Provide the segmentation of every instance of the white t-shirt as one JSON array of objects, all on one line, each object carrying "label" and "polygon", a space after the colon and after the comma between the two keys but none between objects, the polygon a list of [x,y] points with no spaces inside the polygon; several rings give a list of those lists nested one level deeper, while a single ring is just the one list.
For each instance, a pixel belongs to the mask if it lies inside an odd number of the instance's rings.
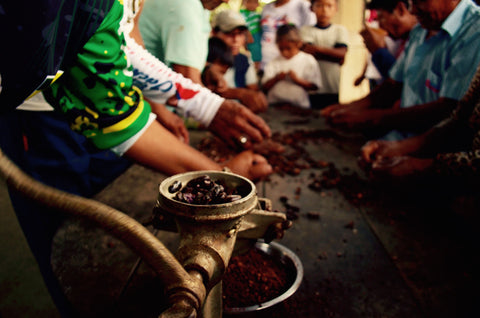
[{"label": "white t-shirt", "polygon": [[261,41],[262,51],[262,68],[275,57],[279,56],[279,52],[275,42],[276,32],[279,26],[289,23],[293,24],[300,28],[305,25],[316,25],[316,15],[310,10],[311,5],[309,1],[305,0],[291,0],[283,5],[275,8],[275,1],[265,5],[262,12],[262,18],[261,22],[262,26],[262,37]]},{"label": "white t-shirt", "polygon": [[[326,28],[321,28],[314,26],[306,26],[301,28],[301,36],[303,41],[318,46],[332,48],[340,46],[348,47],[349,34],[347,29],[342,25],[336,24],[332,24]],[[319,89],[317,93],[322,94],[338,94],[339,92],[341,67],[340,63],[323,60],[318,60],[318,63],[321,70],[322,80],[323,86]]]},{"label": "white t-shirt", "polygon": [[[269,62],[265,67],[264,74],[262,80],[263,84],[281,72],[286,72],[293,70],[298,77],[316,84],[320,88],[322,85],[321,76],[321,72],[317,62],[313,56],[302,51],[288,60],[281,55]],[[268,91],[267,98],[269,104],[280,103],[288,103],[303,108],[310,108],[309,94],[305,89],[294,83],[287,77],[286,79],[278,82]]]}]

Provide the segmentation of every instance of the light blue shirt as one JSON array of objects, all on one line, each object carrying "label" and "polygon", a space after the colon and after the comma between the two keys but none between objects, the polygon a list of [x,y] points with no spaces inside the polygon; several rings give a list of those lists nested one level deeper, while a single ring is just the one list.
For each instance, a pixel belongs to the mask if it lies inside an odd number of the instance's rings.
[{"label": "light blue shirt", "polygon": [[404,51],[390,71],[390,77],[396,81],[404,83],[401,99],[401,107],[407,107],[432,102],[442,97],[459,100],[466,92],[480,62],[480,10],[472,0],[462,0],[444,22],[441,29],[437,34],[426,40],[427,31],[418,25],[411,31],[409,40]]},{"label": "light blue shirt", "polygon": [[211,31],[211,27],[209,22],[210,12],[204,8],[200,0],[151,0],[145,1],[139,22],[139,28],[147,50],[170,67],[173,64],[177,64],[192,67],[202,71],[206,62],[208,51],[208,39]]}]

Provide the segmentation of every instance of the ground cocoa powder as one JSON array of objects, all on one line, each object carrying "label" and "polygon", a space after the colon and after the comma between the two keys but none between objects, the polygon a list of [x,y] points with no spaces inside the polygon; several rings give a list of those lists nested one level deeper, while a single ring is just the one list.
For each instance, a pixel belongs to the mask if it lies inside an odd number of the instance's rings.
[{"label": "ground cocoa powder", "polygon": [[223,288],[223,303],[225,308],[231,308],[246,307],[260,304],[273,299],[282,294],[289,288],[288,283],[288,276],[285,268],[270,256],[263,252],[256,249],[250,249],[247,253],[232,257],[222,282]]}]

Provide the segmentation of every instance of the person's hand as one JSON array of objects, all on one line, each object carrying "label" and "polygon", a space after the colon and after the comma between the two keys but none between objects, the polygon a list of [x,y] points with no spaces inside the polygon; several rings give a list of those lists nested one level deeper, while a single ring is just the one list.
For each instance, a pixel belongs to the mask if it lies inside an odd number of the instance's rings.
[{"label": "person's hand", "polygon": [[389,158],[409,155],[419,151],[423,144],[424,137],[421,135],[396,141],[374,140],[367,142],[361,149],[361,160],[371,165],[375,160],[382,160],[385,158]]},{"label": "person's hand", "polygon": [[283,72],[283,71],[279,73],[275,76],[277,80],[277,81],[284,80],[287,78],[288,74],[287,72]]},{"label": "person's hand", "polygon": [[244,105],[248,107],[252,112],[257,113],[264,112],[267,110],[268,104],[267,98],[263,92],[250,89],[245,89],[239,97],[240,102]]},{"label": "person's hand", "polygon": [[385,48],[386,47],[386,43],[385,38],[387,36],[387,32],[382,29],[377,29],[366,26],[360,33],[360,34],[363,38],[366,46],[370,53],[374,53],[377,50],[381,48]]},{"label": "person's hand", "polygon": [[246,107],[235,101],[231,100],[225,100],[220,107],[210,125],[208,128],[227,143],[234,148],[246,149],[250,149],[254,143],[258,143],[271,136],[271,130],[262,118],[256,115]]},{"label": "person's hand", "polygon": [[312,44],[304,42],[301,49],[303,51],[306,53],[310,54],[314,56],[315,56],[316,50],[315,51],[315,46]]},{"label": "person's hand", "polygon": [[265,139],[265,140],[259,143],[254,144],[252,148],[253,151],[257,153],[262,155],[267,156],[270,154],[280,154],[284,152],[285,152],[285,147],[281,144],[271,139]]},{"label": "person's hand", "polygon": [[433,164],[433,159],[429,158],[418,158],[406,156],[398,156],[396,157],[376,159],[371,166],[370,177],[376,179],[380,180],[397,179],[402,180],[416,178],[426,175],[430,170]]},{"label": "person's hand", "polygon": [[377,159],[385,158],[389,158],[398,155],[402,154],[396,151],[398,145],[398,141],[373,140],[366,143],[361,149],[361,160],[366,163],[371,164]]},{"label": "person's hand", "polygon": [[298,80],[298,77],[295,71],[291,70],[289,71],[288,71],[287,75],[295,84]]},{"label": "person's hand", "polygon": [[248,150],[240,153],[230,160],[226,165],[231,171],[235,173],[243,176],[253,181],[258,180],[269,175],[273,172],[273,168],[268,162],[266,158],[258,154],[255,154],[252,150]]},{"label": "person's hand", "polygon": [[205,86],[212,91],[220,94],[225,91],[228,87],[226,80],[224,79],[224,75],[219,67],[215,64],[211,64],[210,67],[206,68],[202,74],[202,81]]},{"label": "person's hand", "polygon": [[338,104],[333,104],[328,106],[324,108],[320,111],[320,115],[327,118],[327,119],[330,118],[331,114],[337,111],[343,109],[348,108],[351,106],[348,104],[344,104],[336,103]]}]

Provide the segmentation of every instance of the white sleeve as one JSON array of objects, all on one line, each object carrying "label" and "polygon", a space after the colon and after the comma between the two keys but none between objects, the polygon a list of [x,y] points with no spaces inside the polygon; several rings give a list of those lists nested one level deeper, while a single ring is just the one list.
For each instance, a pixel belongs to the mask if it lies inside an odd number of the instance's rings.
[{"label": "white sleeve", "polygon": [[167,99],[175,95],[178,101],[177,107],[183,116],[192,118],[207,126],[211,123],[224,99],[202,86],[192,82],[192,81],[173,71],[130,37],[125,35],[127,45],[125,49],[128,58],[134,69],[134,84],[142,90],[143,95],[147,98],[159,103],[166,104]]},{"label": "white sleeve", "polygon": [[246,75],[245,74],[246,80],[246,85],[251,85],[258,84],[258,78],[255,66],[253,62],[249,56],[249,67],[248,67]]}]

